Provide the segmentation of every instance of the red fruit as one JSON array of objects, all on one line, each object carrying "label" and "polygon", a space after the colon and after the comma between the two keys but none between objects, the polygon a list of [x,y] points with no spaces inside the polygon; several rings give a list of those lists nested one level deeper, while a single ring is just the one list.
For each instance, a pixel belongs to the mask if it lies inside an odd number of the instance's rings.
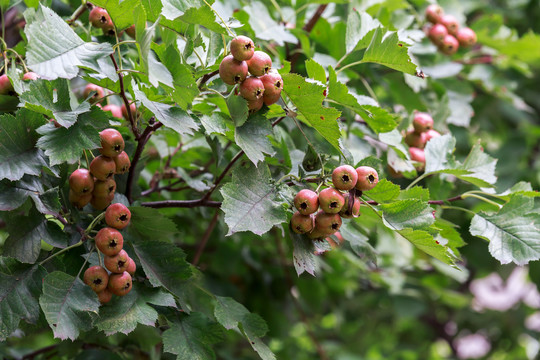
[{"label": "red fruit", "polygon": [[248,100],[247,102],[248,108],[250,111],[251,112],[255,112],[261,109],[264,104],[264,99],[262,98],[258,98],[260,99],[252,100]]},{"label": "red fruit", "polygon": [[446,35],[442,43],[439,48],[444,54],[449,55],[456,53],[459,47],[459,43],[455,37],[451,35]]},{"label": "red fruit", "polygon": [[22,80],[37,80],[39,77],[36,73],[32,72],[26,72],[23,76]]},{"label": "red fruit", "polygon": [[76,170],[70,175],[69,180],[69,185],[72,192],[76,195],[91,194],[94,188],[95,184],[92,176],[87,169],[80,168]]},{"label": "red fruit", "polygon": [[313,213],[317,211],[319,206],[319,198],[317,193],[311,190],[307,189],[303,189],[297,193],[294,199],[294,204],[297,210],[303,215],[308,215]]},{"label": "red fruit", "polygon": [[114,157],[119,155],[124,149],[125,144],[122,136],[120,132],[115,129],[109,128],[100,132],[101,148],[98,150],[105,156],[110,157]]},{"label": "red fruit", "polygon": [[92,206],[93,207],[97,210],[103,210],[109,206],[114,199],[114,193],[113,193],[103,197],[93,195],[91,200],[90,202]]},{"label": "red fruit", "polygon": [[[133,101],[131,104],[130,102],[130,109],[132,116],[136,117],[137,111],[136,105]],[[129,120],[128,114],[127,111],[125,104],[124,103],[121,107],[121,112],[123,117],[127,120]]]},{"label": "red fruit", "polygon": [[321,230],[316,227],[310,232],[306,234],[311,239],[318,240],[322,238],[327,236],[327,234]]},{"label": "red fruit", "polygon": [[253,57],[255,46],[253,41],[249,37],[243,36],[238,36],[231,41],[230,47],[230,51],[233,57],[238,61],[242,61],[251,59]]},{"label": "red fruit", "polygon": [[112,298],[112,292],[107,288],[102,291],[98,293],[97,293],[100,303],[103,304],[110,302]]},{"label": "red fruit", "polygon": [[425,137],[426,143],[433,138],[441,136],[441,134],[435,130],[431,129],[432,130],[427,131]]},{"label": "red fruit", "polygon": [[49,119],[48,121],[52,123],[53,123],[53,124],[55,128],[58,128],[63,127],[54,119]]},{"label": "red fruit", "polygon": [[92,198],[92,194],[91,193],[85,194],[77,194],[70,190],[69,193],[69,200],[76,208],[81,209],[85,206],[90,202]]},{"label": "red fruit", "polygon": [[123,296],[130,292],[132,287],[132,280],[131,276],[128,272],[124,271],[123,273],[119,274],[112,274],[109,279],[108,289],[114,294],[118,296]]},{"label": "red fruit", "polygon": [[128,267],[126,271],[133,277],[136,271],[136,264],[134,260],[130,258],[130,261]]},{"label": "red fruit", "polygon": [[219,71],[220,77],[224,83],[231,85],[243,82],[246,78],[248,73],[248,66],[245,61],[241,61],[235,60],[232,55],[227,55],[221,62],[219,67]]},{"label": "red fruit", "polygon": [[85,88],[83,93],[85,98],[88,98],[92,92],[94,92],[92,96],[88,99],[90,103],[95,103],[99,101],[103,101],[101,99],[105,96],[105,92],[103,88],[97,85],[93,84],[87,84]]},{"label": "red fruit", "polygon": [[326,188],[319,193],[319,203],[320,207],[324,212],[333,214],[338,213],[342,208],[345,202],[343,195],[337,190],[333,188]]},{"label": "red fruit", "polygon": [[128,171],[130,167],[130,161],[129,157],[125,151],[122,151],[119,155],[113,158],[114,161],[116,166],[116,174],[122,174]]},{"label": "red fruit", "polygon": [[345,203],[342,209],[339,213],[339,215],[343,218],[351,218],[360,216],[360,209],[361,201],[356,197],[353,198],[353,200],[352,209],[349,205],[349,201],[350,197],[349,196],[345,196]]},{"label": "red fruit", "polygon": [[[112,22],[109,22],[102,27],[102,31],[104,35],[109,36],[115,36],[116,33],[114,25]],[[121,34],[120,35],[121,37]]]},{"label": "red fruit", "polygon": [[246,100],[251,101],[257,100],[262,98],[265,91],[265,88],[262,82],[258,77],[250,76],[241,83],[240,88],[240,92],[241,96],[245,98]]},{"label": "red fruit", "polygon": [[367,191],[373,189],[377,184],[379,180],[378,174],[376,170],[370,167],[366,166],[362,166],[355,169],[358,175],[358,180],[356,185],[356,189],[363,191]]},{"label": "red fruit", "polygon": [[247,64],[250,74],[256,76],[262,76],[268,73],[272,67],[272,63],[271,59],[269,55],[262,51],[255,51],[251,59],[247,60]]},{"label": "red fruit", "polygon": [[358,179],[358,176],[356,172],[355,168],[349,165],[343,165],[334,169],[332,176],[332,181],[335,188],[339,190],[344,190],[346,191],[354,188]]},{"label": "red fruit", "polygon": [[109,280],[109,276],[106,270],[100,266],[92,266],[87,269],[83,275],[83,279],[84,283],[91,287],[94,292],[100,292],[107,288],[107,285]]},{"label": "red fruit", "polygon": [[459,24],[456,18],[452,15],[446,14],[448,15],[442,15],[439,22],[447,28],[449,34],[456,36],[459,28]]},{"label": "red fruit", "polygon": [[415,132],[417,131],[409,130],[405,138],[405,143],[410,146],[421,148],[425,148],[426,138],[426,133],[422,132],[422,133]]},{"label": "red fruit", "polygon": [[94,177],[100,180],[104,181],[110,178],[114,175],[116,169],[116,165],[114,161],[110,158],[102,155],[95,157],[90,164],[90,171]]},{"label": "red fruit", "polygon": [[113,104],[107,104],[109,105],[105,105],[102,109],[107,112],[111,112],[112,116],[116,118],[123,118],[122,109],[120,106]]},{"label": "red fruit", "polygon": [[302,234],[308,233],[313,230],[313,219],[311,216],[307,215],[303,215],[299,212],[295,212],[292,217],[291,220],[290,225],[291,223],[291,228],[295,233]]},{"label": "red fruit", "polygon": [[477,39],[476,33],[471,29],[467,27],[466,28],[462,28],[458,30],[457,35],[457,39],[461,47],[470,47],[474,45],[476,43]]},{"label": "red fruit", "polygon": [[94,185],[94,189],[92,193],[94,197],[105,197],[110,195],[114,195],[116,188],[116,183],[114,179],[110,178],[104,181],[99,180],[95,181]]},{"label": "red fruit", "polygon": [[6,74],[4,74],[0,76],[0,95],[7,95],[11,93],[14,89],[9,79]]},{"label": "red fruit", "polygon": [[444,36],[448,35],[448,31],[446,27],[444,25],[440,24],[435,24],[429,29],[428,36],[432,42],[436,44],[438,47],[444,40]]},{"label": "red fruit", "polygon": [[322,234],[326,235],[330,235],[338,231],[342,224],[342,220],[339,214],[328,214],[323,211],[319,211],[315,218],[315,222],[316,226],[315,230],[319,230]]},{"label": "red fruit", "polygon": [[126,227],[130,223],[131,214],[128,208],[124,205],[120,203],[111,204],[107,209],[105,213],[105,220],[107,225],[120,230]]},{"label": "red fruit", "polygon": [[135,39],[136,35],[135,23],[125,30],[126,34],[133,39]]},{"label": "red fruit", "polygon": [[419,112],[414,115],[413,124],[415,131],[419,133],[428,131],[429,130],[433,128],[433,123],[434,123],[433,119],[429,114],[421,112]]},{"label": "red fruit", "polygon": [[106,25],[112,22],[108,13],[105,9],[98,7],[94,7],[91,11],[89,15],[89,20],[91,24],[95,27],[100,28],[102,28]]},{"label": "red fruit", "polygon": [[425,153],[423,149],[416,148],[414,147],[410,147],[409,150],[412,162],[413,161],[418,162],[418,164],[415,164],[415,168],[419,171],[423,170],[425,166]]},{"label": "red fruit", "polygon": [[435,4],[431,4],[426,8],[425,13],[426,19],[430,22],[434,24],[439,22],[440,18],[443,14],[443,10],[439,5]]},{"label": "red fruit", "polygon": [[113,273],[120,273],[125,272],[129,265],[130,258],[126,252],[122,248],[116,255],[112,256],[104,256],[104,264],[107,269]]},{"label": "red fruit", "polygon": [[122,250],[123,246],[123,237],[121,233],[117,230],[113,228],[107,227],[100,230],[97,234],[95,238],[95,245],[104,255],[109,256],[113,256],[118,254]]},{"label": "red fruit", "polygon": [[281,76],[277,73],[272,72],[267,74],[260,77],[264,87],[264,91],[263,98],[266,105],[270,105],[278,101],[281,95],[281,92],[283,88],[283,81]]}]

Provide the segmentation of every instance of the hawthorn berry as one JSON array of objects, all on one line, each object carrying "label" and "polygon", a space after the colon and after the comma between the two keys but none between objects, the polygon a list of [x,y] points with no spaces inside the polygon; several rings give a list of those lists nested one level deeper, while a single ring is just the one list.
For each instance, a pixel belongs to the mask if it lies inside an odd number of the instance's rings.
[{"label": "hawthorn berry", "polygon": [[93,191],[95,184],[93,177],[89,170],[80,168],[71,173],[69,180],[69,185],[71,190],[75,195],[89,194]]},{"label": "hawthorn berry", "polygon": [[119,155],[113,158],[114,161],[116,166],[116,174],[122,174],[128,171],[131,165],[129,157],[125,151],[122,151]]},{"label": "hawthorn berry", "polygon": [[[125,104],[122,104],[121,109],[122,116],[127,120],[129,121],[129,118],[127,110]],[[136,117],[137,109],[136,104],[133,102],[131,102],[130,105],[130,111],[132,115]]]},{"label": "hawthorn berry", "polygon": [[114,157],[119,155],[124,149],[125,145],[124,140],[120,132],[115,129],[109,128],[100,132],[101,147],[99,150],[102,155],[109,157]]},{"label": "hawthorn berry", "polygon": [[247,60],[247,64],[248,68],[250,74],[256,76],[262,76],[268,73],[272,67],[272,63],[271,59],[269,55],[262,51],[255,51],[251,59]]},{"label": "hawthorn berry", "polygon": [[94,185],[94,189],[92,193],[93,196],[100,197],[105,197],[115,193],[116,187],[116,183],[114,179],[110,178],[104,181],[99,180],[95,181]]},{"label": "hawthorn berry", "polygon": [[239,61],[235,59],[232,55],[229,55],[224,57],[220,64],[219,69],[220,79],[221,77],[222,81],[229,85],[234,85],[243,82],[246,78],[248,74],[248,64],[244,61]]},{"label": "hawthorn berry", "polygon": [[434,24],[438,23],[440,19],[440,18],[443,14],[443,10],[439,5],[435,4],[431,4],[426,8],[425,13],[426,19],[430,22]]},{"label": "hawthorn berry", "polygon": [[113,104],[104,105],[102,110],[106,112],[111,112],[112,116],[116,118],[120,118],[120,120],[123,116],[122,112],[122,108],[120,106]]},{"label": "hawthorn berry", "polygon": [[109,280],[109,276],[107,272],[103,267],[99,266],[92,266],[87,269],[83,275],[83,279],[84,283],[91,287],[94,292],[100,292],[107,288],[107,285]]},{"label": "hawthorn berry", "polygon": [[230,44],[230,51],[232,55],[236,60],[241,61],[248,60],[252,58],[254,54],[255,50],[255,46],[253,41],[248,37],[240,35],[233,39]]},{"label": "hawthorn berry", "polygon": [[416,132],[425,132],[433,128],[433,124],[434,124],[433,118],[429,114],[422,112],[418,112],[414,115],[413,122],[413,126]]},{"label": "hawthorn berry", "polygon": [[445,36],[448,35],[448,31],[446,27],[444,25],[440,24],[435,24],[430,28],[428,32],[428,36],[431,41],[438,46],[443,42]]},{"label": "hawthorn berry", "polygon": [[136,31],[135,24],[133,24],[125,30],[126,34],[133,39],[137,38],[136,37]]},{"label": "hawthorn berry", "polygon": [[317,240],[327,236],[327,234],[320,229],[316,227],[310,232],[306,234],[310,239]]},{"label": "hawthorn berry", "polygon": [[281,91],[283,90],[283,81],[281,76],[276,72],[271,72],[265,75],[264,75],[259,78],[262,82],[264,87],[264,92],[263,97],[265,105],[271,105],[278,101],[281,95]]},{"label": "hawthorn berry", "polygon": [[39,77],[40,76],[33,72],[27,72],[23,75],[22,80],[26,80],[30,81],[37,80]]},{"label": "hawthorn berry", "polygon": [[90,22],[94,27],[101,28],[110,23],[112,23],[111,19],[108,13],[105,9],[98,7],[94,7],[90,12],[89,16],[89,20]]},{"label": "hawthorn berry", "polygon": [[100,86],[93,84],[89,83],[91,84],[87,84],[84,90],[83,94],[85,98],[88,98],[93,91],[94,93],[89,100],[90,103],[95,103],[99,101],[105,96],[105,92],[103,88]]},{"label": "hawthorn berry", "polygon": [[5,74],[4,74],[0,76],[0,95],[5,95],[9,94],[14,91],[14,89],[7,75]]},{"label": "hawthorn berry", "polygon": [[411,131],[408,131],[405,137],[405,143],[410,146],[421,148],[425,148],[426,138],[426,133],[422,132],[420,133],[413,130],[409,130]]},{"label": "hawthorn berry", "polygon": [[102,28],[103,35],[110,36],[114,36],[116,33],[114,25],[111,20],[111,22],[104,24]]},{"label": "hawthorn berry", "polygon": [[426,143],[433,138],[441,136],[441,134],[437,131],[433,129],[429,130],[425,133],[425,139]]},{"label": "hawthorn berry", "polygon": [[344,190],[346,191],[354,188],[357,182],[358,178],[355,168],[349,165],[342,165],[336,168],[335,168],[332,174],[332,181],[335,188],[339,190]]},{"label": "hawthorn berry", "polygon": [[467,27],[464,28],[460,28],[457,33],[457,39],[461,47],[469,47],[473,46],[476,42],[477,40],[477,36],[475,32],[471,29]]},{"label": "hawthorn berry", "polygon": [[116,170],[116,164],[112,158],[100,155],[94,158],[90,164],[90,171],[94,177],[100,180],[105,181],[113,176]]},{"label": "hawthorn berry", "polygon": [[101,304],[104,304],[110,302],[112,298],[112,292],[107,288],[97,293],[98,298]]},{"label": "hawthorn berry", "polygon": [[423,149],[412,147],[409,148],[409,149],[411,160],[417,162],[417,164],[415,164],[415,168],[419,171],[423,171],[423,170],[425,166],[425,153]]},{"label": "hawthorn berry", "polygon": [[373,189],[377,184],[379,180],[378,174],[376,170],[371,167],[367,166],[362,166],[355,169],[358,175],[358,180],[356,185],[356,189],[363,191],[367,191]]},{"label": "hawthorn berry", "polygon": [[95,244],[98,249],[102,253],[107,256],[113,256],[118,254],[122,250],[123,246],[123,237],[121,233],[117,230],[109,227],[105,227],[98,232],[95,238]]},{"label": "hawthorn berry", "polygon": [[111,274],[108,285],[108,289],[114,294],[118,296],[123,296],[130,292],[132,287],[132,280],[131,276],[126,270],[121,273],[117,274]]},{"label": "hawthorn berry", "polygon": [[343,195],[337,190],[333,188],[326,188],[319,193],[319,203],[320,207],[324,212],[333,214],[338,213],[342,208],[345,202]]},{"label": "hawthorn berry", "polygon": [[110,272],[115,273],[121,273],[125,271],[128,267],[131,260],[125,250],[121,249],[116,255],[110,256],[104,256],[104,265]]},{"label": "hawthorn berry", "polygon": [[81,209],[85,206],[90,202],[92,198],[92,194],[91,193],[85,194],[78,194],[74,192],[70,188],[69,195],[69,200],[76,208]]},{"label": "hawthorn berry", "polygon": [[135,262],[131,257],[130,260],[128,267],[126,271],[133,277],[136,271],[136,264]]},{"label": "hawthorn berry", "polygon": [[446,35],[443,41],[440,45],[439,47],[442,52],[447,55],[451,55],[457,52],[457,51],[459,47],[459,43],[457,39],[454,36],[450,35]]},{"label": "hawthorn berry", "polygon": [[342,220],[339,214],[330,214],[320,210],[315,217],[315,230],[319,230],[323,235],[330,235],[338,231],[342,224]]},{"label": "hawthorn berry", "polygon": [[265,88],[262,82],[259,78],[254,76],[250,76],[243,81],[240,86],[240,92],[241,96],[245,98],[246,100],[251,101],[257,100],[262,98],[265,91]]},{"label": "hawthorn berry", "polygon": [[120,203],[116,203],[111,205],[107,209],[105,213],[105,221],[108,226],[115,228],[120,230],[124,228],[130,223],[131,213],[128,208],[124,205]]},{"label": "hawthorn berry", "polygon": [[254,100],[247,100],[248,110],[251,112],[255,112],[261,109],[264,104],[264,98],[261,97],[261,98]]},{"label": "hawthorn berry", "polygon": [[314,226],[312,217],[308,215],[303,215],[299,212],[295,212],[292,217],[291,220],[290,225],[291,223],[291,228],[295,233],[302,234],[308,233],[313,230],[313,226]]},{"label": "hawthorn berry", "polygon": [[351,218],[360,216],[360,210],[361,204],[360,200],[356,197],[352,197],[353,203],[352,202],[352,207],[348,205],[351,198],[351,197],[347,196],[345,196],[345,203],[339,214],[342,218]]},{"label": "hawthorn berry", "polygon": [[319,198],[317,193],[311,190],[307,189],[303,189],[297,193],[294,199],[294,204],[297,210],[303,215],[308,215],[314,213],[318,210],[319,204]]},{"label": "hawthorn berry", "polygon": [[91,199],[90,204],[97,210],[103,210],[109,206],[114,199],[114,193],[104,196],[97,196],[93,195]]}]

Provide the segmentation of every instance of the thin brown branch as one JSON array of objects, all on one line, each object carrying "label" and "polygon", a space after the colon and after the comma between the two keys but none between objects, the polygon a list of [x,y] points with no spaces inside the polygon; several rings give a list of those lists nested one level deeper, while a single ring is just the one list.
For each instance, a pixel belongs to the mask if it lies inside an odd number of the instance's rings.
[{"label": "thin brown branch", "polygon": [[141,206],[149,207],[154,208],[169,208],[174,207],[183,208],[210,207],[217,208],[221,207],[221,202],[216,201],[212,201],[205,199],[199,199],[195,200],[170,200],[150,202],[145,202],[141,203]]},{"label": "thin brown branch", "polygon": [[218,74],[219,72],[219,70],[215,70],[215,71],[208,73],[202,76],[201,80],[198,86],[199,90],[202,89],[205,83],[214,76]]},{"label": "thin brown branch", "polygon": [[79,19],[79,17],[83,15],[87,10],[92,10],[90,9],[94,6],[89,3],[85,4],[87,5],[84,4],[80,6],[72,16],[70,19],[66,20],[66,22],[70,25],[72,25],[75,21]]},{"label": "thin brown branch", "polygon": [[135,139],[139,140],[140,135],[137,127],[135,123],[135,117],[134,119],[135,114],[132,113],[129,101],[125,93],[125,90],[122,72],[119,72],[119,68],[115,58],[114,54],[110,54],[112,61],[119,78],[120,92],[120,96],[122,97],[126,110],[131,127],[133,133],[135,137]]},{"label": "thin brown branch", "polygon": [[[328,4],[323,4],[318,7],[313,15],[309,21],[304,25],[303,30],[309,34],[313,29],[320,18],[322,14],[327,8]],[[291,61],[291,69],[294,69],[297,62],[300,56],[301,52],[301,44],[302,43],[298,42],[294,49],[291,52],[290,63]]]},{"label": "thin brown branch", "polygon": [[238,159],[239,159],[244,155],[244,151],[242,150],[236,154],[226,167],[217,178],[212,187],[204,196],[203,199],[209,199],[213,192],[216,190],[220,183]]},{"label": "thin brown branch", "polygon": [[216,210],[214,215],[206,230],[197,247],[197,250],[192,262],[192,265],[197,266],[199,262],[201,256],[212,233],[218,221],[219,217],[219,210]]}]

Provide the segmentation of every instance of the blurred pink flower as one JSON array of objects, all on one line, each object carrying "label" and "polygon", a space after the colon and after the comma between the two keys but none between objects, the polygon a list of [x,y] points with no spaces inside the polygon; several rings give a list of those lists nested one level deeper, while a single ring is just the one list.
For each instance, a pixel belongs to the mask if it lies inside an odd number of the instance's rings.
[{"label": "blurred pink flower", "polygon": [[491,349],[491,345],[487,338],[483,335],[478,333],[474,334],[466,335],[454,340],[454,345],[456,349],[457,355],[460,359],[475,359],[480,358],[486,355]]}]

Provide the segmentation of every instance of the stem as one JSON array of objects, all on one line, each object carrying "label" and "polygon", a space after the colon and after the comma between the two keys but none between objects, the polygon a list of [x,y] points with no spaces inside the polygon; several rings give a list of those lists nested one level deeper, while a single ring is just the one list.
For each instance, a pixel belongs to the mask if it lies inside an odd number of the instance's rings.
[{"label": "stem", "polygon": [[202,90],[203,85],[210,79],[219,73],[219,70],[215,70],[215,71],[208,73],[202,76],[198,86],[200,91],[201,88]]},{"label": "stem", "polygon": [[197,266],[197,265],[209,239],[218,221],[219,217],[219,212],[220,211],[216,210],[214,215],[203,236],[197,248],[197,250],[192,262],[192,265]]},{"label": "stem", "polygon": [[85,232],[85,233],[89,233],[95,226],[95,225],[105,217],[105,212],[102,212],[95,218],[93,220],[86,229]]},{"label": "stem", "polygon": [[474,212],[465,208],[454,206],[444,205],[440,207],[443,209],[450,209],[463,211],[469,213],[473,215],[477,215]]},{"label": "stem", "polygon": [[[321,4],[317,9],[310,20],[304,25],[303,30],[309,34],[310,33],[325,10],[329,4]],[[292,55],[290,59],[291,63],[291,69],[294,69],[297,62],[301,53],[301,44],[302,43],[298,42],[295,48],[291,53]]]},{"label": "stem", "polygon": [[118,44],[113,45],[113,50],[116,50],[116,48],[122,45],[127,44],[134,44],[138,43],[134,40],[126,40],[122,41],[117,43]]},{"label": "stem", "polygon": [[336,75],[343,71],[344,70],[350,67],[364,63],[361,59],[360,61],[358,61],[348,64],[336,71]]},{"label": "stem", "polygon": [[79,277],[82,272],[82,271],[86,265],[91,255],[95,249],[95,247],[94,245],[89,253],[88,253],[86,258],[77,275],[76,278],[80,278]]},{"label": "stem", "polygon": [[87,154],[86,150],[83,150],[87,165],[87,168],[90,169],[90,164]]},{"label": "stem", "polygon": [[408,190],[418,183],[418,182],[422,180],[431,174],[429,173],[425,173],[415,179],[412,183],[407,186],[406,190]]},{"label": "stem", "polygon": [[135,139],[138,139],[140,135],[137,127],[135,123],[134,114],[132,114],[130,104],[128,99],[125,93],[125,90],[123,78],[124,75],[120,72],[119,73],[119,68],[115,58],[114,54],[110,54],[110,58],[111,58],[116,71],[118,73],[120,89],[120,96],[122,97],[126,110],[133,134],[135,135]]},{"label": "stem", "polygon": [[241,151],[237,153],[222,172],[218,177],[214,183],[213,187],[209,190],[203,198],[204,200],[209,199],[211,195],[216,189],[227,173],[232,167],[236,161],[240,159],[244,154],[244,153],[243,149]]},{"label": "stem", "polygon": [[88,8],[85,2],[83,4],[78,7],[74,13],[73,13],[71,18],[65,21],[71,26]]},{"label": "stem", "polygon": [[39,265],[42,265],[53,258],[63,253],[72,249],[73,248],[80,246],[84,243],[83,238],[81,238],[81,240],[75,244],[72,245],[65,248],[54,254],[53,254],[39,263]]},{"label": "stem", "polygon": [[499,209],[503,206],[491,200],[485,198],[479,195],[468,193],[466,193],[462,195],[462,198],[465,199],[470,197],[478,199],[492,205],[497,207]]}]

